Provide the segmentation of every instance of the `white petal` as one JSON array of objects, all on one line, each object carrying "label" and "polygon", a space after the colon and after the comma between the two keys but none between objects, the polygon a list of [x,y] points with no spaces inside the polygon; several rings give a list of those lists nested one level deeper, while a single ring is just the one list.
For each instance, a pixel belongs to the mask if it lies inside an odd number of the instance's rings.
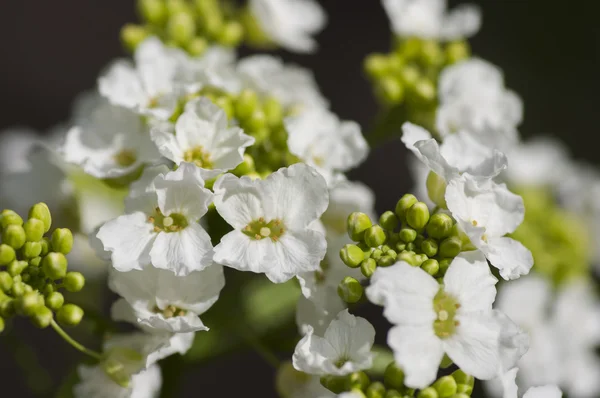
[{"label": "white petal", "polygon": [[508,315],[518,324],[529,330],[541,324],[545,320],[552,295],[552,287],[547,279],[535,274],[531,274],[526,278],[522,278],[503,285],[499,291],[496,303],[496,307]]},{"label": "white petal", "polygon": [[405,385],[412,388],[424,388],[435,381],[440,364],[444,354],[442,343],[434,334],[433,323],[422,326],[395,326],[389,331],[387,340],[394,353],[394,358],[396,362],[405,372]]},{"label": "white petal", "polygon": [[310,374],[323,375],[327,374],[329,369],[333,367],[332,363],[337,354],[327,340],[319,336],[314,335],[314,331],[309,327],[305,336],[297,344],[292,358],[294,369]]},{"label": "white petal", "polygon": [[166,130],[159,126],[151,129],[151,138],[154,142],[160,153],[161,154],[168,159],[178,164],[184,160],[184,151],[187,149],[181,147],[178,141],[173,133],[167,129]]},{"label": "white petal", "polygon": [[491,273],[483,252],[477,251],[462,252],[453,260],[444,277],[444,291],[454,297],[461,306],[460,311],[490,311],[496,296],[496,290],[495,285],[497,280]]},{"label": "white petal", "polygon": [[441,28],[441,36],[447,40],[454,40],[472,36],[479,31],[481,24],[481,11],[478,6],[470,4],[463,4],[456,7],[446,15],[444,22]]},{"label": "white petal", "polygon": [[101,76],[98,81],[98,87],[100,94],[108,99],[111,103],[129,108],[134,108],[146,102],[147,96],[137,73],[132,64],[128,61],[122,60],[118,60],[109,66],[106,73]]},{"label": "white petal", "polygon": [[216,181],[213,187],[215,193],[214,202],[217,210],[222,217],[232,226],[237,229],[241,229],[264,215],[264,211],[261,203],[262,197],[258,188],[258,184],[247,177],[238,178],[230,174],[225,174]]},{"label": "white petal", "polygon": [[501,367],[500,371],[504,372],[514,367],[528,350],[530,340],[529,335],[515,324],[510,318],[500,311],[494,310],[492,314],[500,329],[500,335],[499,340],[500,346],[499,350],[501,362]]},{"label": "white petal", "polygon": [[285,232],[280,238],[278,242],[273,243],[274,256],[273,261],[273,265],[265,271],[267,277],[275,283],[282,283],[294,277],[303,272],[314,271],[318,270],[321,262],[325,256],[327,248],[327,244],[324,235],[319,232],[307,229],[298,231],[290,230]]},{"label": "white petal", "polygon": [[207,232],[199,224],[193,223],[182,230],[177,232],[160,232],[157,236],[150,253],[151,262],[154,267],[170,270],[179,275],[186,275],[193,271],[199,271],[204,269],[212,264],[212,257],[213,253],[211,239]]},{"label": "white petal", "polygon": [[205,326],[197,315],[189,311],[185,316],[177,316],[169,318],[165,318],[162,314],[156,314],[144,319],[138,319],[139,323],[148,327],[174,333],[186,333],[209,330],[209,328]]},{"label": "white petal", "polygon": [[402,126],[402,131],[403,133],[401,139],[405,145],[407,149],[411,150],[417,157],[421,157],[420,152],[416,149],[415,145],[417,142],[432,139],[431,133],[422,127],[415,124],[409,122],[405,122]]},{"label": "white petal", "polygon": [[383,268],[379,266],[371,278],[371,284],[366,290],[366,295],[372,303],[384,306],[384,316],[391,322],[395,324],[424,325],[431,327],[437,316],[433,308],[433,300],[440,288],[436,280],[420,268],[412,266],[404,262],[399,262],[392,266]]},{"label": "white petal", "polygon": [[513,368],[500,376],[503,388],[503,398],[518,398],[518,388],[516,382],[516,376],[519,368]]},{"label": "white petal", "polygon": [[457,133],[446,136],[440,147],[440,153],[445,158],[448,163],[462,172],[466,172],[476,177],[489,178],[495,177],[507,168],[507,157],[501,152],[487,147],[479,142],[470,134],[460,131]]},{"label": "white petal", "polygon": [[371,368],[373,356],[371,352],[375,336],[375,329],[366,319],[349,314],[347,309],[339,313],[326,330],[324,337],[331,345],[337,353],[337,358],[345,358],[354,363],[356,370]]},{"label": "white petal", "polygon": [[150,251],[156,235],[153,231],[154,225],[147,220],[147,216],[144,213],[138,212],[121,216],[104,224],[99,230],[96,236],[101,240],[105,250],[112,252],[111,257],[114,268],[120,271],[127,271],[135,269],[141,269],[150,262]]},{"label": "white petal", "polygon": [[260,273],[265,272],[275,265],[274,259],[275,251],[273,242],[269,239],[264,239],[256,240],[252,239],[238,230],[234,230],[223,237],[220,242],[214,249],[214,255],[213,260],[217,263],[243,271],[248,271],[256,273]]},{"label": "white petal", "polygon": [[132,183],[130,187],[129,197],[136,197],[144,195],[151,193],[154,193],[155,189],[154,181],[158,175],[166,174],[170,171],[169,167],[163,164],[153,166],[145,167],[143,172],[139,179]]},{"label": "white petal", "polygon": [[531,252],[521,243],[511,238],[503,237],[497,238],[489,239],[485,248],[485,253],[490,263],[500,270],[500,275],[506,280],[511,280],[516,279],[523,275],[527,275],[533,266],[533,258]]},{"label": "white petal", "polygon": [[524,394],[523,398],[562,398],[562,391],[556,386],[552,385],[548,386],[535,387],[531,388]]},{"label": "white petal", "polygon": [[326,287],[318,291],[309,299],[302,296],[299,298],[296,310],[296,323],[299,329],[301,336],[305,334],[309,326],[313,328],[316,334],[320,335],[324,335],[326,329],[338,313],[343,310],[346,306],[337,293],[336,288]]}]

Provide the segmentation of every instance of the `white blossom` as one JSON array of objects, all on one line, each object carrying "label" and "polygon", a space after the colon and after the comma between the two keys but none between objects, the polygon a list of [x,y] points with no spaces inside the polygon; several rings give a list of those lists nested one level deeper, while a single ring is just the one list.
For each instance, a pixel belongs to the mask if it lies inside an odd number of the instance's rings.
[{"label": "white blossom", "polygon": [[249,6],[260,27],[270,40],[288,50],[302,53],[313,52],[318,45],[312,36],[322,30],[326,23],[326,14],[317,1],[313,0],[250,0]]},{"label": "white blossom", "polygon": [[310,225],[322,215],[328,204],[328,194],[325,181],[318,172],[302,163],[278,170],[264,180],[253,180],[248,177],[239,178],[227,173],[214,183],[215,204],[218,213],[235,229],[223,237],[215,249],[214,261],[236,269],[258,273],[265,273],[270,280],[276,283],[284,282],[303,272],[316,271],[326,252],[326,241],[323,234],[312,229]]},{"label": "white blossom", "polygon": [[186,103],[184,112],[178,119],[175,126],[175,135],[170,129],[154,128],[152,132],[152,137],[162,155],[179,165],[183,162],[192,163],[199,167],[203,178],[208,180],[224,172],[232,169],[242,162],[245,149],[254,143],[254,138],[245,134],[241,128],[234,126],[229,126],[228,118],[224,111],[207,98],[202,97]]},{"label": "white blossom", "polygon": [[[558,387],[554,385],[545,385],[547,386],[536,387],[532,387],[528,389],[523,396],[523,398],[562,398],[562,393]],[[514,368],[502,375],[502,382],[504,390],[503,398],[518,398],[518,388],[515,380],[518,368]]]},{"label": "white blossom", "polygon": [[504,184],[498,184],[492,181],[477,181],[467,173],[449,182],[446,189],[445,198],[449,210],[461,228],[469,238],[472,244],[483,252],[492,265],[498,268],[502,277],[509,280],[514,279],[527,274],[533,265],[533,258],[530,251],[519,242],[504,235],[514,232],[523,220],[525,210],[522,198],[509,191]]},{"label": "white blossom", "polygon": [[365,319],[351,315],[344,309],[330,324],[322,337],[314,334],[313,328],[308,329],[306,334],[297,345],[293,357],[293,364],[297,370],[316,375],[346,375],[359,370],[367,369],[372,365],[373,356],[371,349],[374,342],[375,331],[372,325]]},{"label": "white blossom", "polygon": [[195,270],[201,270],[212,264],[212,246],[210,237],[198,222],[207,211],[208,205],[212,199],[212,193],[204,187],[204,182],[197,167],[188,163],[182,163],[177,170],[166,174],[160,174],[155,178],[145,194],[128,198],[126,205],[127,214],[121,216],[104,224],[98,231],[97,236],[103,244],[104,250],[111,252],[113,267],[120,271],[140,270],[149,264],[157,268],[168,269],[179,275],[185,275]]},{"label": "white blossom", "polygon": [[507,317],[491,310],[496,293],[495,284],[497,280],[492,276],[482,253],[477,251],[462,253],[453,260],[444,277],[442,285],[420,268],[413,267],[402,261],[390,267],[377,269],[371,278],[371,285],[365,290],[370,302],[384,306],[384,315],[394,326],[388,334],[388,343],[394,352],[395,361],[404,369],[406,377],[405,382],[408,387],[423,388],[435,380],[440,363],[445,352],[463,371],[480,379],[493,379],[500,371],[514,366],[519,357],[526,350],[527,338]]},{"label": "white blossom", "polygon": [[155,365],[133,376],[128,387],[122,387],[109,378],[100,365],[92,366],[80,365],[77,370],[80,379],[79,383],[75,385],[73,390],[75,398],[154,398],[159,396],[162,383],[162,378],[159,365]]},{"label": "white blossom", "polygon": [[114,271],[110,273],[109,285],[112,290],[122,296],[130,308],[118,301],[113,307],[113,318],[129,321],[132,317],[130,311],[138,324],[175,333],[182,333],[209,329],[200,320],[199,316],[208,310],[218,299],[221,290],[225,283],[222,266],[214,264],[201,271],[194,271],[185,276],[179,276],[168,270],[157,269],[149,266],[140,271],[134,270],[127,272]]},{"label": "white blossom", "polygon": [[396,35],[404,37],[416,37],[426,39],[454,40],[472,36],[479,30],[481,23],[481,13],[479,7],[469,4],[463,4],[450,11],[447,10],[447,0],[381,0],[392,25],[392,29]]},{"label": "white blossom", "polygon": [[339,296],[335,287],[327,286],[316,291],[308,299],[304,295],[299,298],[296,310],[296,323],[301,335],[305,335],[309,330],[313,330],[318,335],[323,335],[332,320],[336,317],[338,313],[346,308],[345,304]]}]

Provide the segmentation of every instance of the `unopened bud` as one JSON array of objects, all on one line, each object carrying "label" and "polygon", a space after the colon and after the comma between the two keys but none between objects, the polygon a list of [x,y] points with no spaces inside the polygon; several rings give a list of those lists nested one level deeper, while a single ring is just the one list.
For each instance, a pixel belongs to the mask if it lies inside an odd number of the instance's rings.
[{"label": "unopened bud", "polygon": [[238,45],[243,38],[244,31],[242,25],[236,21],[231,21],[224,24],[218,34],[216,39],[221,45],[230,47],[234,47]]},{"label": "unopened bud", "polygon": [[81,308],[76,305],[72,304],[65,304],[58,310],[57,314],[57,318],[60,323],[69,326],[75,326],[79,324],[83,317],[84,312]]},{"label": "unopened bud", "polygon": [[471,51],[468,43],[465,39],[461,41],[457,41],[453,42],[447,44],[445,51],[447,63],[452,64],[460,61],[465,59],[469,57]]},{"label": "unopened bud", "polygon": [[370,384],[370,380],[368,376],[365,372],[359,371],[361,372],[357,372],[350,374],[347,378],[347,383],[346,390],[356,389],[360,390],[364,390]]},{"label": "unopened bud", "polygon": [[454,371],[451,375],[457,383],[457,393],[463,393],[469,395],[472,393],[474,385],[475,380],[473,376],[466,374],[463,370],[457,369],[459,370]]},{"label": "unopened bud", "polygon": [[127,49],[132,52],[137,48],[139,44],[143,42],[148,36],[149,38],[150,32],[146,28],[140,25],[128,23],[124,25],[121,29],[120,35],[121,41],[125,47]]},{"label": "unopened bud", "polygon": [[327,375],[321,377],[320,380],[321,385],[330,391],[336,394],[339,394],[345,391],[346,385],[346,377],[340,376]]},{"label": "unopened bud", "polygon": [[420,57],[422,62],[426,65],[430,66],[435,67],[439,66],[443,64],[445,60],[445,55],[441,48],[440,44],[433,40],[428,40],[423,42],[420,53]]},{"label": "unopened bud", "polygon": [[423,240],[423,241],[420,246],[421,249],[423,253],[427,255],[428,257],[432,257],[436,255],[438,251],[438,244],[436,240],[430,238]]},{"label": "unopened bud", "polygon": [[52,280],[62,279],[66,276],[68,263],[66,257],[61,253],[53,252],[44,257],[42,264],[42,268],[46,276]]},{"label": "unopened bud", "polygon": [[403,261],[413,266],[417,265],[416,255],[414,251],[410,251],[406,250],[398,254],[397,261]]},{"label": "unopened bud", "polygon": [[0,291],[7,292],[9,292],[11,288],[13,283],[13,279],[9,273],[5,271],[0,271]]},{"label": "unopened bud", "polygon": [[428,175],[426,181],[426,185],[429,198],[438,206],[444,209],[448,208],[445,199],[445,195],[447,184],[445,180],[437,174],[431,170]]},{"label": "unopened bud", "polygon": [[38,257],[41,253],[42,249],[42,245],[38,241],[34,242],[28,241],[30,242],[26,242],[24,246],[22,247],[21,252],[24,258],[29,259],[34,259]]},{"label": "unopened bud", "polygon": [[386,235],[384,230],[378,225],[374,225],[366,230],[364,234],[364,240],[367,245],[371,247],[377,247],[384,244],[386,241]]},{"label": "unopened bud", "polygon": [[51,310],[44,306],[41,306],[36,308],[30,316],[31,321],[36,327],[41,328],[45,328],[49,326],[53,318],[53,314]]},{"label": "unopened bud", "polygon": [[384,378],[384,382],[387,387],[399,390],[403,389],[404,385],[404,372],[395,362],[391,362],[385,369]]},{"label": "unopened bud", "polygon": [[420,77],[416,83],[414,87],[414,92],[417,97],[419,101],[426,103],[430,103],[436,100],[437,94],[436,88],[433,82],[429,79],[425,77]]},{"label": "unopened bud", "polygon": [[366,390],[366,394],[367,398],[384,398],[386,391],[385,385],[382,383],[377,381],[372,383],[368,386]]},{"label": "unopened bud", "polygon": [[64,296],[59,292],[52,292],[46,296],[45,301],[46,306],[52,310],[55,311],[59,310],[63,305],[64,303]]},{"label": "unopened bud", "polygon": [[68,272],[63,280],[63,284],[66,290],[70,292],[77,292],[84,288],[85,282],[85,278],[81,273],[77,272]]},{"label": "unopened bud", "polygon": [[7,209],[4,209],[0,215],[0,225],[3,229],[9,226],[10,225],[23,225],[23,219],[15,212],[11,210]]},{"label": "unopened bud", "polygon": [[447,237],[451,234],[454,223],[451,217],[444,213],[437,213],[432,215],[427,226],[426,230],[428,235],[433,238],[438,239],[443,239]]},{"label": "unopened bud", "polygon": [[151,24],[158,25],[162,25],[166,21],[167,15],[167,10],[166,5],[164,0],[137,0],[138,10],[140,14],[143,19]]},{"label": "unopened bud", "polygon": [[4,244],[0,244],[0,266],[4,266],[10,263],[16,258],[16,254],[14,249],[10,246],[6,244],[2,243]]},{"label": "unopened bud", "polygon": [[384,103],[393,105],[401,103],[404,99],[405,95],[405,89],[400,80],[392,76],[385,76],[378,81],[376,85],[376,93],[378,96]]},{"label": "unopened bud", "polygon": [[439,395],[437,391],[434,387],[427,387],[419,392],[417,396],[417,398],[439,398]]},{"label": "unopened bud", "polygon": [[19,275],[27,268],[29,264],[25,261],[19,260],[14,260],[8,265],[7,269],[8,273],[13,277]]},{"label": "unopened bud", "polygon": [[347,222],[347,226],[348,236],[354,241],[359,241],[363,240],[364,236],[366,230],[372,226],[372,222],[369,217],[366,213],[354,212],[348,216]]},{"label": "unopened bud", "polygon": [[433,386],[437,391],[440,398],[448,398],[452,396],[457,393],[457,384],[455,380],[452,376],[443,376],[434,383]]},{"label": "unopened bud", "polygon": [[430,216],[429,210],[426,204],[422,202],[418,202],[411,206],[406,213],[406,219],[409,225],[415,229],[420,230],[424,228],[427,224],[429,220]]},{"label": "unopened bud", "polygon": [[462,245],[461,240],[457,237],[452,236],[443,240],[440,244],[439,248],[439,252],[440,256],[445,257],[450,257],[450,258],[454,257],[460,253],[462,249]]},{"label": "unopened bud", "polygon": [[347,276],[342,280],[338,286],[338,294],[345,302],[350,303],[355,303],[359,301],[363,294],[363,288],[359,281],[354,278]]},{"label": "unopened bud", "polygon": [[387,267],[392,265],[396,262],[396,258],[393,257],[388,255],[382,255],[378,261],[377,259],[377,265],[383,267]]},{"label": "unopened bud", "polygon": [[44,305],[43,298],[39,293],[35,292],[26,293],[17,299],[17,308],[19,312],[25,315],[30,316],[34,313],[37,308]]},{"label": "unopened bud", "polygon": [[377,265],[377,263],[374,259],[370,258],[368,258],[361,263],[361,272],[365,277],[370,278],[376,269]]},{"label": "unopened bud", "polygon": [[398,226],[399,222],[398,218],[397,217],[394,212],[390,211],[387,211],[381,215],[379,221],[379,223],[384,229],[392,231],[393,230]]},{"label": "unopened bud", "polygon": [[404,396],[403,394],[396,390],[392,389],[393,390],[387,390],[385,397],[386,398],[403,398]]},{"label": "unopened bud", "polygon": [[191,14],[184,12],[180,12],[169,17],[166,28],[168,36],[179,45],[185,45],[194,38],[196,31],[196,25],[193,17]]},{"label": "unopened bud", "polygon": [[421,268],[429,274],[433,276],[434,275],[436,275],[439,271],[440,267],[439,266],[439,262],[435,259],[428,259],[421,264]]},{"label": "unopened bud", "polygon": [[41,202],[31,207],[28,215],[29,219],[37,219],[43,222],[44,226],[44,233],[50,229],[52,223],[52,219],[50,211],[48,207],[45,203]]},{"label": "unopened bud", "polygon": [[257,108],[258,104],[258,98],[257,94],[253,91],[249,90],[243,90],[237,97],[235,101],[235,112],[238,120],[246,120],[250,118],[253,114]]},{"label": "unopened bud", "polygon": [[2,233],[2,242],[10,246],[15,249],[19,249],[25,244],[26,240],[26,234],[24,229],[22,226],[15,224],[11,224],[4,229]]},{"label": "unopened bud", "polygon": [[358,246],[351,244],[346,244],[340,251],[340,257],[342,260],[348,267],[355,268],[359,267],[361,263],[364,259],[364,255],[363,251]]},{"label": "unopened bud", "polygon": [[67,228],[56,228],[52,234],[51,241],[52,250],[66,255],[72,250],[73,244],[73,236],[71,231]]},{"label": "unopened bud", "polygon": [[371,54],[365,58],[364,64],[364,68],[369,77],[376,79],[380,79],[385,77],[388,73],[390,68],[390,58],[383,54]]},{"label": "unopened bud", "polygon": [[409,227],[403,227],[398,234],[399,238],[402,242],[407,243],[407,244],[412,242],[416,239],[418,234],[417,231]]},{"label": "unopened bud", "polygon": [[201,37],[193,37],[189,42],[186,47],[187,51],[191,56],[196,57],[201,56],[206,50],[209,46],[208,42],[205,38]]}]

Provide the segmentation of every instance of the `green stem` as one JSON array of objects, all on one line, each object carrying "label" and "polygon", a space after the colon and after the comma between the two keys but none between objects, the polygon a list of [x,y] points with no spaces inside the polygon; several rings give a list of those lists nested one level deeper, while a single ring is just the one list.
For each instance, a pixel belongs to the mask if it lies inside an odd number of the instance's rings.
[{"label": "green stem", "polygon": [[84,346],[75,340],[70,336],[56,323],[53,318],[50,324],[55,331],[68,343],[76,349],[83,353],[92,357],[98,360],[102,360],[102,355],[95,351],[89,349]]}]

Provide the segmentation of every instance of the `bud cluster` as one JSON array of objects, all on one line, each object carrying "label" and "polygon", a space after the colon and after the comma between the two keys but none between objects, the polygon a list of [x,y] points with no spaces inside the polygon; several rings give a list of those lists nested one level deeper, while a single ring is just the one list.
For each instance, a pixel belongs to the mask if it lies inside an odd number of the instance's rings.
[{"label": "bud cluster", "polygon": [[339,394],[345,391],[351,391],[366,398],[465,398],[470,397],[473,390],[474,382],[474,378],[466,374],[461,370],[457,370],[450,375],[441,377],[432,385],[419,391],[409,388],[404,385],[404,371],[393,362],[387,366],[384,374],[383,381],[372,381],[365,372],[356,372],[346,376],[325,376],[321,378],[321,384],[326,388],[334,393]]},{"label": "bud cluster", "polygon": [[48,327],[55,315],[62,324],[73,326],[78,324],[83,316],[83,309],[73,304],[65,304],[65,298],[58,290],[63,288],[70,292],[79,292],[83,287],[86,279],[78,272],[69,272],[66,255],[71,251],[73,244],[73,236],[70,230],[65,228],[56,228],[50,237],[43,236],[50,230],[52,218],[48,207],[42,202],[31,207],[28,218],[25,222],[18,214],[11,210],[3,210],[0,216],[0,331],[4,330],[4,319],[10,318],[16,314],[29,317],[34,325],[41,328]]},{"label": "bud cluster", "polygon": [[[397,203],[395,211],[387,211],[382,214],[377,225],[373,223],[367,214],[355,212],[349,215],[347,222],[348,235],[357,244],[346,244],[340,251],[340,257],[347,266],[353,268],[360,268],[363,275],[368,278],[373,274],[377,267],[387,267],[399,261],[404,261],[413,266],[420,267],[429,274],[437,278],[443,277],[452,260],[466,247],[455,221],[451,216],[443,212],[430,213],[428,206],[411,194],[406,194]],[[363,290],[358,280],[346,276],[339,285],[338,292],[345,301],[351,303],[358,301],[362,295]]]}]

